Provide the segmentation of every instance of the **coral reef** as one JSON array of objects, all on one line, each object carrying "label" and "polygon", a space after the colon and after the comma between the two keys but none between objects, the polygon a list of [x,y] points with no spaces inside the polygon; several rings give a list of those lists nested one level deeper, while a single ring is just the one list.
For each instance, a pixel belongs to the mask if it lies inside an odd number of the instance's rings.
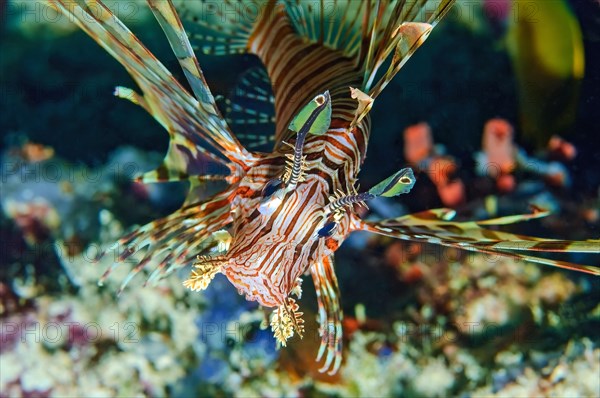
[{"label": "coral reef", "polygon": [[10,313],[1,320],[3,350],[0,356],[0,393],[7,396],[74,396],[91,395],[95,396],[142,395],[160,396],[167,393],[168,387],[184,376],[189,368],[198,362],[205,349],[199,337],[200,331],[195,321],[203,301],[201,296],[189,294],[174,278],[155,288],[128,290],[118,299],[113,294],[118,284],[110,283],[105,287],[98,287],[97,281],[108,262],[95,262],[81,254],[70,259],[64,256],[62,262],[78,289],[76,294],[38,295],[30,298],[28,307],[19,311]]},{"label": "coral reef", "polygon": [[[120,189],[119,177],[106,178],[102,184],[80,184],[78,193],[50,195],[60,183],[42,185],[27,179],[20,185],[20,172],[8,175],[3,206],[6,215],[11,217],[29,244],[50,240],[64,280],[54,292],[45,288],[46,281],[28,267],[18,268],[23,272],[0,285],[1,311],[0,395],[56,396],[90,394],[100,396],[130,395],[185,396],[191,391],[242,396],[298,396],[316,394],[347,396],[367,395],[375,391],[384,396],[504,396],[525,395],[558,396],[567,395],[594,396],[599,387],[595,376],[600,362],[598,343],[592,331],[600,316],[600,310],[587,300],[598,288],[587,277],[543,270],[538,266],[509,258],[488,256],[358,235],[350,244],[380,266],[391,268],[404,288],[394,300],[409,303],[388,318],[369,319],[365,305],[357,305],[354,318],[350,313],[344,326],[348,345],[339,378],[312,378],[312,365],[290,366],[290,356],[280,356],[266,327],[265,315],[230,287],[223,277],[217,277],[205,292],[190,292],[182,285],[185,275],[166,278],[155,286],[127,288],[118,298],[114,293],[130,265],[124,262],[101,288],[96,281],[113,260],[110,245],[125,229],[111,197]],[[27,145],[22,152],[9,151],[11,163],[26,167],[56,159],[52,150]],[[88,245],[69,251],[69,237],[82,235],[71,212],[83,209],[96,226],[86,229]],[[103,171],[131,161],[141,165],[144,155],[130,149],[117,150]],[[163,190],[126,190],[150,203],[164,203]],[[406,211],[402,206],[384,200],[374,202],[373,211],[379,215]],[[50,211],[19,213],[14,207],[43,205]],[[70,164],[57,160],[67,175],[73,174]],[[98,261],[97,256],[102,247],[110,253]],[[550,350],[545,344],[548,338],[555,342]]]}]

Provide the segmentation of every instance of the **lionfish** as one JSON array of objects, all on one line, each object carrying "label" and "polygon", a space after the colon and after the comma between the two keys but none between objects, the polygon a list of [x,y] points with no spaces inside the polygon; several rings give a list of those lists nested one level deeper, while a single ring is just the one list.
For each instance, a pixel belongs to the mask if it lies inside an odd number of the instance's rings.
[{"label": "lionfish", "polygon": [[[153,282],[182,267],[194,266],[184,285],[193,290],[205,289],[218,272],[224,274],[245,298],[271,310],[270,324],[279,345],[285,345],[289,338],[304,331],[302,313],[294,297],[300,297],[302,276],[310,273],[317,292],[320,345],[316,361],[325,360],[320,371],[335,374],[342,363],[342,316],[339,288],[334,268],[334,253],[352,231],[365,231],[416,242],[431,243],[476,252],[498,254],[599,276],[600,268],[528,255],[527,251],[600,253],[599,241],[566,241],[525,236],[483,228],[492,225],[504,225],[548,215],[539,208],[531,214],[509,216],[479,221],[453,222],[454,210],[438,209],[375,222],[360,219],[357,207],[378,196],[392,197],[409,192],[416,180],[410,168],[404,168],[367,191],[357,191],[357,176],[366,155],[371,126],[369,112],[375,100],[453,4],[455,0],[300,1],[296,0],[245,2],[226,0],[212,4],[211,14],[222,22],[217,24],[196,16],[188,19],[205,29],[190,38],[208,54],[254,54],[263,62],[273,94],[247,83],[245,97],[273,105],[275,110],[273,147],[270,153],[250,151],[235,137],[208,87],[181,19],[170,1],[148,0],[149,7],[161,26],[190,86],[190,93],[106,6],[94,0],[51,0],[54,4],[125,67],[142,92],[118,86],[114,94],[142,107],[166,129],[171,140],[162,165],[138,178],[141,182],[189,181],[192,187],[182,207],[171,215],[143,226],[118,241],[118,258],[102,277],[102,281],[118,263],[145,248],[120,288],[150,264],[158,264],[147,280]],[[199,199],[197,187],[212,180],[226,181],[228,187],[206,199]],[[268,114],[238,105],[242,114],[253,116],[256,123],[270,119]],[[206,164],[219,166],[226,172],[205,174]]]}]

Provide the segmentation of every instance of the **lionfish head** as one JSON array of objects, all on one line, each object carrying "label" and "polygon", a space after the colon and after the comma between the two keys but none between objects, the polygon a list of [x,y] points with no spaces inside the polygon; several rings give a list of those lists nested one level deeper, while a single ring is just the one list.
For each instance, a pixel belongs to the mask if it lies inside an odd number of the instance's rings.
[{"label": "lionfish head", "polygon": [[[349,230],[349,216],[344,218],[340,212],[333,212],[327,208],[329,188],[324,180],[305,173],[306,165],[303,150],[305,139],[308,135],[318,136],[326,133],[331,120],[331,101],[329,92],[318,95],[294,118],[289,128],[297,134],[292,154],[273,153],[250,169],[240,184],[239,194],[232,202],[233,225],[231,246],[223,260],[221,270],[236,288],[250,300],[256,301],[265,307],[277,307],[286,304],[291,293],[299,293],[299,277],[315,262],[335,251]],[[286,158],[285,170],[281,165],[281,157]]]},{"label": "lionfish head", "polygon": [[[284,155],[278,152],[268,155],[249,169],[237,188],[235,197],[231,203],[232,228],[230,246],[226,253],[215,257],[201,257],[185,285],[195,290],[205,288],[217,272],[224,273],[229,280],[248,300],[255,301],[265,307],[275,307],[271,320],[272,327],[279,342],[283,344],[295,332],[302,335],[302,321],[298,307],[292,295],[300,296],[301,275],[312,265],[331,255],[339,246],[351,229],[356,216],[347,209],[355,203],[360,204],[377,196],[393,196],[409,191],[415,181],[411,169],[403,169],[366,192],[362,193],[330,193],[331,188],[325,180],[309,172],[303,151],[306,136],[320,136],[327,133],[331,120],[331,99],[328,91],[318,95],[300,111],[288,128],[297,133],[293,153]],[[281,157],[286,157],[285,168],[281,166]]]},{"label": "lionfish head", "polygon": [[343,240],[350,223],[326,213],[326,188],[322,182],[308,178],[291,190],[277,178],[267,182],[254,206],[234,209],[235,218],[231,244],[222,267],[222,271],[236,288],[250,300],[257,300],[262,306],[273,307],[284,304],[292,291],[299,291],[299,277],[316,261],[331,254]]}]

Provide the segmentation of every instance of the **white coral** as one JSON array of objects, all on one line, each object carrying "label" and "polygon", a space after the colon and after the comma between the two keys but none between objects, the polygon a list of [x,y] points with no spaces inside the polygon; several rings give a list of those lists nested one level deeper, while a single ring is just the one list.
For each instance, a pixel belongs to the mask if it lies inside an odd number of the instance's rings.
[{"label": "white coral", "polygon": [[415,390],[424,395],[430,397],[443,397],[447,396],[450,389],[454,383],[454,375],[444,362],[443,358],[437,358],[429,361],[425,367],[418,374],[413,383]]}]

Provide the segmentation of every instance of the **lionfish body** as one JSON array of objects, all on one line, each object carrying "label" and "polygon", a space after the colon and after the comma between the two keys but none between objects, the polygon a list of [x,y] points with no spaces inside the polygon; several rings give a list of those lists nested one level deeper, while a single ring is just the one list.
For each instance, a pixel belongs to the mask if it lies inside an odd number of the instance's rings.
[{"label": "lionfish body", "polygon": [[[335,18],[323,15],[328,2],[313,3],[267,1],[256,6],[261,12],[251,21],[242,14],[241,3],[221,3],[239,13],[233,17],[217,12],[228,23],[218,27],[197,18],[193,20],[211,32],[208,36],[192,36],[210,44],[202,48],[210,53],[253,53],[263,62],[272,88],[275,113],[274,149],[268,154],[247,151],[231,132],[204,80],[187,35],[171,2],[148,1],[178,58],[194,95],[190,94],[109,10],[97,1],[53,1],[56,5],[120,62],[135,79],[143,94],[119,87],[116,94],[142,106],[168,130],[171,140],[163,165],[139,178],[144,182],[190,180],[192,188],[182,208],[171,215],[141,227],[118,242],[120,261],[143,249],[147,249],[121,286],[151,263],[159,263],[148,278],[153,282],[179,268],[193,263],[192,275],[183,284],[194,290],[205,289],[217,273],[223,273],[241,294],[265,307],[272,307],[271,326],[279,343],[284,344],[294,333],[303,334],[303,321],[293,296],[299,296],[301,277],[310,272],[317,292],[321,341],[317,361],[326,353],[322,371],[336,372],[341,363],[342,315],[332,255],[351,231],[369,231],[398,238],[508,256],[598,275],[598,268],[526,255],[522,251],[550,251],[599,252],[598,241],[577,242],[536,238],[483,229],[484,225],[501,225],[543,216],[545,212],[473,222],[451,222],[452,210],[440,209],[378,222],[360,220],[353,206],[378,196],[394,196],[408,192],[415,182],[411,169],[403,169],[364,193],[355,191],[357,177],[366,154],[370,128],[368,113],[378,95],[455,1],[334,1]],[[196,187],[213,178],[228,181],[228,188],[208,199],[198,200]],[[214,163],[229,168],[228,176],[200,174],[201,165]],[[247,98],[269,101],[269,94],[256,88]],[[388,70],[377,80],[377,70],[390,58]],[[242,108],[245,113],[264,119],[260,112]]]}]

